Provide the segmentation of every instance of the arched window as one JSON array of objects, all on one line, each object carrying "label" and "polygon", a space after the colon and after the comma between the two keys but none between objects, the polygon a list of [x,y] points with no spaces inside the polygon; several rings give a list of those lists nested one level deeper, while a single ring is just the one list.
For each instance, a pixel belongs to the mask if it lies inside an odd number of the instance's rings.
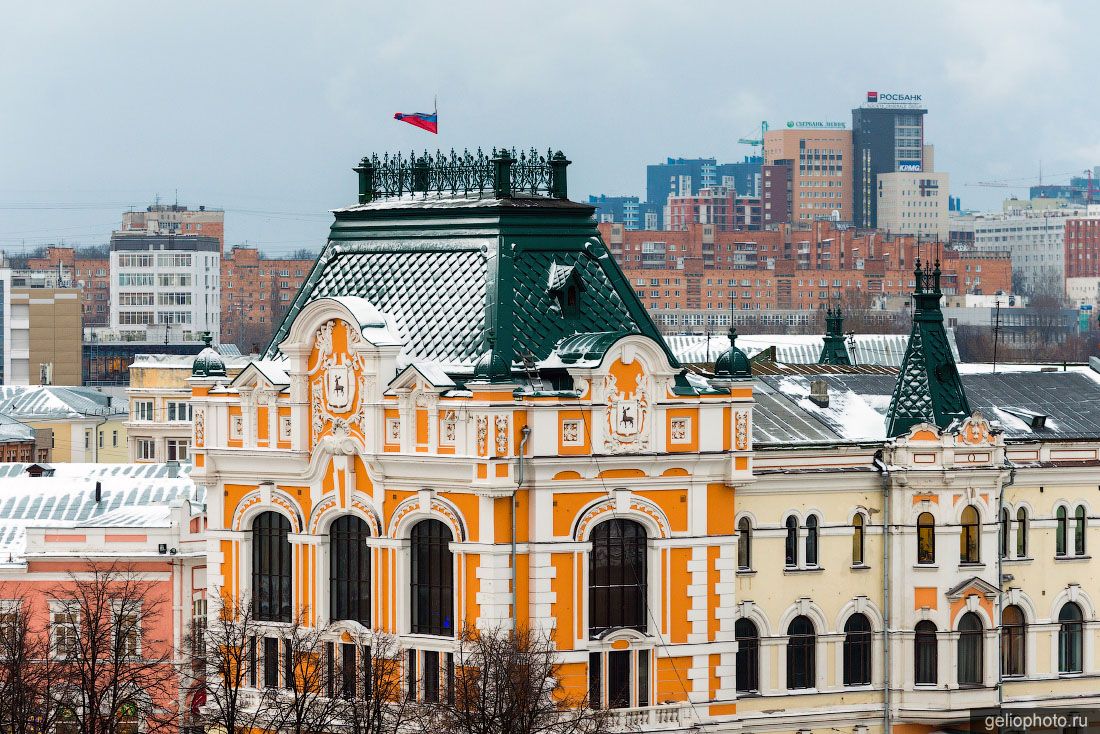
[{"label": "arched window", "polygon": [[738,567],[742,570],[750,570],[752,566],[751,550],[752,544],[752,528],[750,520],[746,517],[742,517],[738,524],[738,539],[737,543],[738,559]]},{"label": "arched window", "polygon": [[589,634],[594,637],[610,629],[627,628],[645,632],[647,628],[647,536],[643,526],[631,520],[612,519],[596,525],[591,535],[592,548],[589,565]]},{"label": "arched window", "polygon": [[1060,610],[1058,619],[1060,624],[1058,641],[1058,661],[1060,673],[1077,673],[1082,671],[1083,651],[1083,615],[1079,606],[1073,602],[1067,602]]},{"label": "arched window", "polygon": [[1006,508],[1002,508],[1000,513],[999,534],[998,538],[999,542],[999,552],[1001,558],[1007,558],[1009,554],[1009,549],[1011,526],[1010,511]]},{"label": "arched window", "polygon": [[843,644],[843,680],[845,686],[866,685],[871,683],[871,626],[865,615],[857,613],[849,617],[845,625],[845,638]]},{"label": "arched window", "polygon": [[266,621],[290,622],[292,615],[292,553],[288,535],[291,528],[289,520],[278,512],[266,511],[257,516],[252,525],[252,588],[254,613],[257,620]]},{"label": "arched window", "polygon": [[449,547],[453,537],[449,527],[439,520],[427,519],[418,522],[413,526],[410,539],[411,553],[411,633],[418,634],[453,636],[454,632],[453,616],[454,602],[453,563],[452,553]]},{"label": "arched window", "polygon": [[917,522],[917,563],[922,564],[935,564],[935,523],[933,515],[927,511],[919,515]]},{"label": "arched window", "polygon": [[1026,626],[1024,614],[1018,606],[1010,605],[1005,607],[1002,613],[1001,649],[1002,671],[1004,676],[1021,676],[1025,674],[1025,650]]},{"label": "arched window", "polygon": [[806,520],[805,559],[805,564],[812,567],[818,565],[818,518],[814,515],[809,515]]},{"label": "arched window", "polygon": [[915,683],[919,685],[936,685],[938,678],[938,660],[937,629],[934,623],[924,619],[916,624],[914,630],[914,641]]},{"label": "arched window", "polygon": [[1064,557],[1067,553],[1068,526],[1067,517],[1067,512],[1065,506],[1059,506],[1056,511],[1056,555]]},{"label": "arched window", "polygon": [[1074,541],[1074,554],[1077,556],[1084,556],[1086,548],[1085,534],[1087,521],[1085,509],[1083,505],[1079,505],[1075,510]]},{"label": "arched window", "polygon": [[971,505],[964,508],[961,518],[960,551],[960,563],[980,563],[980,546],[979,535],[980,527],[978,510]]},{"label": "arched window", "polygon": [[367,543],[370,533],[366,522],[356,516],[347,515],[336,518],[329,531],[330,620],[355,620],[366,626],[370,626],[370,594],[371,574],[370,551]]},{"label": "arched window", "polygon": [[755,623],[746,618],[738,618],[735,623],[735,635],[738,646],[736,656],[736,691],[741,692],[750,692],[758,690],[759,682],[759,632]]},{"label": "arched window", "polygon": [[1016,558],[1026,558],[1028,553],[1028,524],[1027,511],[1023,508],[1018,508],[1016,515]]},{"label": "arched window", "polygon": [[983,679],[983,629],[980,617],[975,612],[967,612],[962,617],[959,624],[958,651],[957,662],[958,680],[959,686],[975,686],[982,685]]},{"label": "arched window", "polygon": [[815,652],[816,638],[814,626],[810,619],[801,615],[794,618],[789,625],[787,631],[788,638],[787,649],[787,669],[786,673],[788,689],[803,689],[815,687],[816,676],[815,671],[816,656]]},{"label": "arched window", "polygon": [[798,522],[796,517],[792,515],[787,517],[785,523],[786,530],[785,547],[785,564],[788,568],[797,566],[797,550]]},{"label": "arched window", "polygon": [[852,524],[853,535],[852,540],[852,565],[859,566],[864,564],[865,538],[865,523],[863,515],[857,512],[853,519]]}]

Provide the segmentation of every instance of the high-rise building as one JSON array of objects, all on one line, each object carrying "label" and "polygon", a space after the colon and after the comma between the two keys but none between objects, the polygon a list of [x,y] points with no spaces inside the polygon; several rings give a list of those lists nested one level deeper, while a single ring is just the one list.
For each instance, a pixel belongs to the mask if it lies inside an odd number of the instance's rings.
[{"label": "high-rise building", "polygon": [[123,214],[122,231],[143,233],[153,235],[179,234],[184,235],[198,235],[217,238],[220,245],[224,248],[224,211],[220,209],[210,209],[202,205],[196,210],[177,204],[157,204],[149,205],[144,211],[130,211]]},{"label": "high-rise building", "polygon": [[890,172],[877,175],[877,228],[891,233],[916,235],[922,238],[944,242],[948,241],[950,227],[949,218],[949,178],[947,173],[921,172]]},{"label": "high-rise building", "polygon": [[762,159],[756,156],[746,156],[741,162],[719,164],[716,158],[667,158],[666,163],[647,165],[647,204],[656,215],[658,228],[663,229],[667,226],[664,219],[664,210],[670,196],[690,196],[705,188],[724,186],[732,188],[740,195],[759,196]]},{"label": "high-rise building", "polygon": [[204,332],[210,332],[216,341],[220,340],[220,273],[221,243],[216,237],[200,235],[173,235],[117,232],[112,235],[110,246],[111,315],[110,324],[113,329],[143,338],[162,333],[165,340],[190,340]]},{"label": "high-rise building", "polygon": [[588,203],[596,207],[596,218],[599,223],[623,223],[628,230],[636,230],[644,228],[644,214],[646,207],[637,196],[610,196],[602,194],[588,196]]},{"label": "high-rise building", "polygon": [[[764,136],[765,166],[788,165],[791,172],[791,222],[802,224],[819,219],[830,219],[843,222],[851,222],[853,217],[851,164],[852,156],[852,132],[844,129],[828,128],[794,128],[767,131]],[[777,221],[764,219],[766,224]]]},{"label": "high-rise building", "polygon": [[792,189],[791,162],[785,161],[781,163],[762,166],[761,175],[762,182],[760,199],[762,212],[761,216],[762,226],[783,224],[791,222],[792,208]]},{"label": "high-rise building", "polygon": [[282,320],[295,294],[314,265],[314,259],[294,258],[268,259],[254,248],[234,246],[222,260],[222,342],[235,344],[245,353],[260,351],[265,347],[275,329]]},{"label": "high-rise building", "polygon": [[855,210],[854,222],[858,227],[873,228],[878,227],[876,176],[892,172],[919,172],[932,169],[931,163],[925,161],[923,120],[927,110],[923,108],[921,95],[892,93],[868,92],[866,103],[852,111],[852,138],[854,157],[851,177],[854,184],[853,199]]}]

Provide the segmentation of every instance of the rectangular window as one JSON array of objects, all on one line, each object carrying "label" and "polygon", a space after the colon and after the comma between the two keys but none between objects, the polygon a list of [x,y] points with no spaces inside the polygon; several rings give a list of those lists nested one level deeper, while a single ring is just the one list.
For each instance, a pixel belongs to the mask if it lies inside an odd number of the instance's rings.
[{"label": "rectangular window", "polygon": [[637,707],[644,707],[650,705],[649,687],[649,650],[638,650],[637,655]]},{"label": "rectangular window", "polygon": [[[191,274],[159,274],[157,280],[159,286],[166,287],[191,287],[193,279]],[[152,285],[151,280],[147,285]],[[153,277],[150,275],[150,279]]]},{"label": "rectangular window", "polygon": [[436,651],[423,651],[423,701],[435,703],[439,701],[439,653]]},{"label": "rectangular window", "polygon": [[270,688],[277,688],[279,681],[279,639],[266,637],[263,640],[263,682],[265,687]]},{"label": "rectangular window", "polygon": [[417,652],[414,648],[407,651],[406,676],[407,700],[412,701],[416,701],[417,687]]},{"label": "rectangular window", "polygon": [[137,460],[150,461],[155,460],[156,456],[154,439],[138,439],[136,443]]},{"label": "rectangular window", "polygon": [[74,602],[66,603],[51,602],[51,635],[54,656],[61,659],[68,659],[76,654],[79,637],[79,613]]},{"label": "rectangular window", "polygon": [[120,253],[118,257],[118,266],[121,268],[148,268],[153,266],[153,254]]},{"label": "rectangular window", "polygon": [[186,439],[169,439],[167,442],[167,461],[174,461],[185,462],[189,460],[189,447],[190,441]]},{"label": "rectangular window", "polygon": [[602,696],[602,653],[591,653],[589,657],[589,707],[592,709],[601,709],[603,701]]},{"label": "rectangular window", "polygon": [[167,421],[174,421],[190,422],[192,419],[192,407],[189,401],[167,401]]},{"label": "rectangular window", "polygon": [[285,639],[283,647],[284,665],[284,688],[293,689],[297,684],[295,669],[296,663],[293,648],[293,643],[291,639]]},{"label": "rectangular window", "polygon": [[119,286],[150,286],[154,285],[154,275],[151,273],[120,273],[118,282]]},{"label": "rectangular window", "polygon": [[630,660],[631,652],[627,650],[612,650],[608,655],[608,677],[607,684],[609,708],[626,708],[630,706],[630,685],[631,671]]},{"label": "rectangular window", "polygon": [[158,267],[190,267],[192,263],[192,255],[189,253],[158,253]]},{"label": "rectangular window", "polygon": [[132,419],[136,421],[153,421],[153,401],[134,401],[133,408]]},{"label": "rectangular window", "polygon": [[118,294],[118,302],[120,306],[150,306],[154,305],[154,294],[145,292],[124,292]]},{"label": "rectangular window", "polygon": [[249,638],[248,643],[248,654],[247,658],[249,687],[257,688],[258,678],[257,649],[257,641],[254,636]]},{"label": "rectangular window", "polygon": [[341,693],[344,698],[354,698],[356,694],[356,646],[353,644],[341,644]]}]

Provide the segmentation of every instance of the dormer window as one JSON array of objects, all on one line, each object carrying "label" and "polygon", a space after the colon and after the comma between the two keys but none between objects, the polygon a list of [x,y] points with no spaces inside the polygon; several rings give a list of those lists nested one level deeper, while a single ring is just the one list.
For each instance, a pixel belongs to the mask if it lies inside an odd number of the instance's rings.
[{"label": "dormer window", "polygon": [[547,284],[547,292],[552,300],[551,310],[556,310],[562,318],[575,318],[580,314],[581,295],[585,289],[583,279],[573,266],[560,265],[555,262],[551,264]]}]

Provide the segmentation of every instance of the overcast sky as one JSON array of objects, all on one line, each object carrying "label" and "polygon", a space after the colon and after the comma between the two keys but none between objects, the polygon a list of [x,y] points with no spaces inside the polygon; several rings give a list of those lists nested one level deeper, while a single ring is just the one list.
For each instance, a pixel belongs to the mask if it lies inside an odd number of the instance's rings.
[{"label": "overcast sky", "polygon": [[[12,251],[61,240],[79,244],[105,243],[125,209],[160,200],[225,208],[227,240],[280,251],[323,244],[332,208],[354,201],[356,160],[371,151],[506,145],[562,148],[572,160],[569,193],[644,194],[645,165],[670,155],[738,160],[752,150],[735,142],[759,129],[760,120],[842,120],[873,90],[921,93],[927,102],[926,136],[936,147],[936,168],[951,173],[951,188],[967,207],[997,207],[1007,190],[966,186],[977,181],[1013,179],[1027,186],[1043,167],[1046,181],[1061,181],[1100,161],[1100,97],[1097,92],[1095,28],[1100,27],[1100,2],[939,2],[623,2],[193,2],[181,2],[5,2],[0,66],[0,247]],[[393,112],[428,111],[439,95],[440,136],[392,120]]]}]

